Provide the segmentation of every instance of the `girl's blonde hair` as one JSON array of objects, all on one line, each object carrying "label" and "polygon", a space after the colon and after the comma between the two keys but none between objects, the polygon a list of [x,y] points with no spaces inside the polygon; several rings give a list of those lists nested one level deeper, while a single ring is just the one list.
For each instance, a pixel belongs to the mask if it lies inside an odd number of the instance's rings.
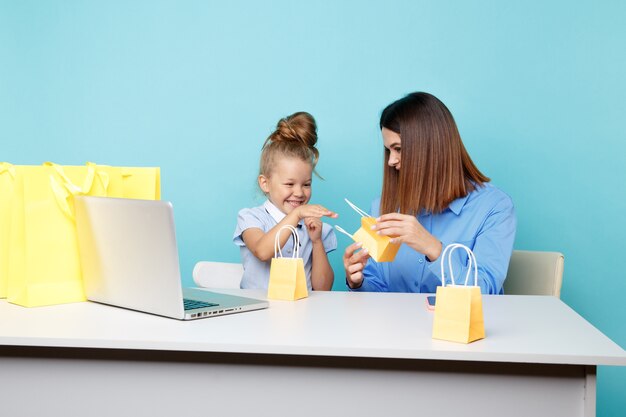
[{"label": "girl's blonde hair", "polygon": [[319,153],[315,146],[317,141],[317,128],[316,123],[312,115],[306,112],[297,112],[278,121],[275,131],[265,140],[261,153],[259,174],[268,177],[270,176],[277,157],[296,157],[303,161],[310,163],[313,171],[319,158]]}]

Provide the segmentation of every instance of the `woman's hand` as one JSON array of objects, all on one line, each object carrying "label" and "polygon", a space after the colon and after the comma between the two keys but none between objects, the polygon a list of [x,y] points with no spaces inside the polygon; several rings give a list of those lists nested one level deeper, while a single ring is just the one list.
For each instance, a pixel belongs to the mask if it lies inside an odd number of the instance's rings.
[{"label": "woman's hand", "polygon": [[347,247],[344,253],[343,258],[344,270],[345,268],[347,282],[350,288],[359,288],[362,284],[363,278],[363,274],[362,272],[369,257],[370,257],[366,248],[357,252],[362,246],[362,244],[357,242]]},{"label": "woman's hand", "polygon": [[440,255],[442,250],[442,246],[441,242],[424,228],[414,216],[397,213],[391,213],[383,215],[376,219],[377,223],[372,227],[378,234],[391,237],[393,243],[403,243],[423,254],[431,261],[436,260]]}]

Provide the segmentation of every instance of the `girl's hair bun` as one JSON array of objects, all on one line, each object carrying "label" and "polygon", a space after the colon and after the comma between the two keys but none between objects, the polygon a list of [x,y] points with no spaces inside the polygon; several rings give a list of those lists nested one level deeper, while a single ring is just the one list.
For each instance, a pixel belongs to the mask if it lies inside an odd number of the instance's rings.
[{"label": "girl's hair bun", "polygon": [[280,119],[274,131],[266,140],[263,146],[260,168],[260,174],[268,176],[274,164],[274,159],[276,155],[280,155],[299,158],[310,163],[314,170],[319,158],[319,152],[315,146],[317,142],[317,126],[315,120],[312,115],[306,112],[297,112],[289,116]]},{"label": "girl's hair bun", "polygon": [[288,141],[297,141],[310,148],[315,147],[317,140],[317,128],[316,123],[312,115],[306,112],[298,112],[279,120],[275,130],[270,136],[268,140],[275,142]]}]

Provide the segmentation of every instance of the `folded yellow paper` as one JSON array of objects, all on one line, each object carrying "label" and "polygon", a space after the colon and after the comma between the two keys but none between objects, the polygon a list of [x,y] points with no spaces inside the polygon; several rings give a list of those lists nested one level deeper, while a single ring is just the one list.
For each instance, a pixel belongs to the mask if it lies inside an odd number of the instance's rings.
[{"label": "folded yellow paper", "polygon": [[350,200],[344,199],[356,212],[362,216],[361,221],[361,227],[352,235],[339,226],[334,226],[337,230],[345,234],[355,241],[361,243],[363,248],[367,250],[372,259],[377,262],[389,262],[393,261],[400,247],[400,244],[392,243],[390,237],[379,235],[372,228],[376,223],[375,219],[349,201]]}]

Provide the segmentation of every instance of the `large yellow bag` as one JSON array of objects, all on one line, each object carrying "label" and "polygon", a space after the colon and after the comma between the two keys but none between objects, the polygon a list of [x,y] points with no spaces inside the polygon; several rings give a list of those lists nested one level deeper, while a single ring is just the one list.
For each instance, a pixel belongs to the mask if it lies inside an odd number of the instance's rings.
[{"label": "large yellow bag", "polygon": [[1,162],[0,165],[0,298],[6,298],[8,281],[8,272],[9,250],[10,245],[9,240],[9,232],[11,225],[11,221],[14,181],[15,179],[15,169],[10,163]]},{"label": "large yellow bag", "polygon": [[[467,247],[461,244],[456,243],[447,246],[441,254],[441,268],[442,286],[437,287],[432,338],[464,343],[469,343],[485,337],[484,323],[481,292],[478,285],[477,264],[473,252]],[[468,255],[468,269],[464,285],[456,285],[452,269],[451,254],[456,248],[464,248]],[[448,258],[448,263],[452,285],[445,285],[444,264],[446,254]],[[474,286],[467,286],[468,279],[473,265],[474,271]]]},{"label": "large yellow bag", "polygon": [[339,231],[347,235],[353,240],[362,244],[362,248],[367,249],[372,259],[377,262],[389,262],[393,261],[400,247],[400,244],[392,243],[390,237],[386,236],[378,235],[376,231],[371,228],[376,224],[376,220],[365,212],[346,199],[344,200],[361,216],[361,227],[352,235],[339,226],[334,227]]},{"label": "large yellow bag", "polygon": [[147,175],[141,181],[127,182],[123,174],[127,168],[106,167],[89,164],[85,166],[60,166],[46,162],[43,166],[16,166],[12,210],[12,225],[10,233],[9,274],[7,297],[10,302],[29,307],[80,301],[85,301],[81,276],[73,208],[73,196],[78,195],[107,196],[110,188],[114,189],[116,197],[134,197],[155,199],[160,196],[159,168],[144,168],[129,169]]},{"label": "large yellow bag", "polygon": [[[275,256],[271,261],[270,274],[267,297],[273,299],[292,301],[308,297],[308,291],[305,274],[303,260],[299,255],[300,240],[296,229],[292,225],[287,225],[280,228],[275,237]],[[283,257],[279,241],[280,233],[284,230],[290,230],[294,241],[294,248],[292,258]]]},{"label": "large yellow bag", "polygon": [[111,197],[154,200],[160,200],[160,168],[156,167],[115,167],[98,165],[98,168],[109,175],[109,184],[107,192],[107,196]]}]

